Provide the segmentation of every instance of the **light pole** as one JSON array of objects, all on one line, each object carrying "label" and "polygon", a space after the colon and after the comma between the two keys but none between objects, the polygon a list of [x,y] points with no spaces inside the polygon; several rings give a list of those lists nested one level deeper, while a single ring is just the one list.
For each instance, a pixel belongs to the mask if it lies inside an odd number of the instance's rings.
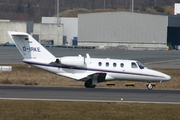
[{"label": "light pole", "polygon": [[59,30],[60,26],[59,17],[59,0],[57,0],[57,27],[58,25],[57,34],[57,39],[59,45]]},{"label": "light pole", "polygon": [[134,0],[132,0],[132,12],[134,12]]},{"label": "light pole", "polygon": [[57,0],[57,25],[59,26],[60,25],[59,20],[59,0]]},{"label": "light pole", "polygon": [[106,6],[106,0],[104,0],[104,10]]}]

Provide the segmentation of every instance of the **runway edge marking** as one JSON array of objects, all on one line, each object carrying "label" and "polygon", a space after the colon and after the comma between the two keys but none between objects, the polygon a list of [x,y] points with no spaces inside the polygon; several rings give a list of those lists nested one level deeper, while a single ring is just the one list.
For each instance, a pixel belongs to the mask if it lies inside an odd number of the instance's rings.
[{"label": "runway edge marking", "polygon": [[102,100],[85,100],[71,99],[43,99],[29,98],[0,98],[0,100],[20,100],[35,101],[60,101],[75,102],[104,102],[119,103],[141,103],[146,104],[144,103],[149,104],[180,104],[180,102],[159,102],[145,101],[122,101],[118,100],[120,101],[116,101]]}]

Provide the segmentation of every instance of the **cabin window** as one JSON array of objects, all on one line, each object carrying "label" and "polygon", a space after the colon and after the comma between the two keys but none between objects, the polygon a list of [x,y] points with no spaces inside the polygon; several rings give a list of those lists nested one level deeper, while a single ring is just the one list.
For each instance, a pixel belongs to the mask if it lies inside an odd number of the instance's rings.
[{"label": "cabin window", "polygon": [[137,67],[136,63],[132,62],[131,65],[132,68],[137,68]]},{"label": "cabin window", "polygon": [[113,67],[116,67],[116,63],[113,63]]},{"label": "cabin window", "polygon": [[109,66],[109,62],[106,62],[106,66],[108,67]]},{"label": "cabin window", "polygon": [[124,66],[123,62],[122,64],[121,62],[120,67],[123,68]]},{"label": "cabin window", "polygon": [[100,62],[97,64],[100,66],[102,66],[102,63]]}]

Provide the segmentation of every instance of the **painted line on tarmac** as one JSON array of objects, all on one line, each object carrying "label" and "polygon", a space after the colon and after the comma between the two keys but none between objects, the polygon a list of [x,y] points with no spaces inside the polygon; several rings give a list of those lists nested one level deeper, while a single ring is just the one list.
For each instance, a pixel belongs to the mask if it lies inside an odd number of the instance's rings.
[{"label": "painted line on tarmac", "polygon": [[180,102],[160,102],[146,101],[125,101],[120,99],[119,101],[102,100],[82,100],[78,99],[80,100],[76,99],[45,99],[31,98],[0,98],[0,100],[17,100],[32,101],[57,101],[72,102],[101,102],[116,103],[135,103],[150,104],[180,104]]},{"label": "painted line on tarmac", "polygon": [[151,64],[155,64],[168,62],[178,62],[179,61],[180,63],[180,59],[175,59],[173,60],[169,60],[159,61],[151,62],[143,63],[146,65]]}]

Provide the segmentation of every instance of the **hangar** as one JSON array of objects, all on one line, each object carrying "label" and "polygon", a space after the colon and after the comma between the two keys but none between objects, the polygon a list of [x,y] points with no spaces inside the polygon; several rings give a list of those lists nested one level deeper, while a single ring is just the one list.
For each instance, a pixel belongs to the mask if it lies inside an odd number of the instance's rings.
[{"label": "hangar", "polygon": [[[175,36],[173,34],[176,29],[177,28],[171,28],[175,26],[177,27],[178,22],[174,22],[174,21],[178,21],[180,17],[176,16],[161,15],[147,14],[140,13],[124,12],[109,12],[105,13],[97,13],[79,14],[78,17],[78,45],[83,46],[109,46],[120,47],[128,49],[166,49],[167,45],[167,42],[172,43],[171,37],[172,38]],[[177,30],[177,39],[180,35],[180,31],[178,32]],[[173,43],[173,45],[175,44],[177,43]]]},{"label": "hangar", "polygon": [[172,45],[173,49],[180,49],[180,15],[171,15],[173,16],[169,16],[168,23],[167,39],[167,43],[170,45]]}]

